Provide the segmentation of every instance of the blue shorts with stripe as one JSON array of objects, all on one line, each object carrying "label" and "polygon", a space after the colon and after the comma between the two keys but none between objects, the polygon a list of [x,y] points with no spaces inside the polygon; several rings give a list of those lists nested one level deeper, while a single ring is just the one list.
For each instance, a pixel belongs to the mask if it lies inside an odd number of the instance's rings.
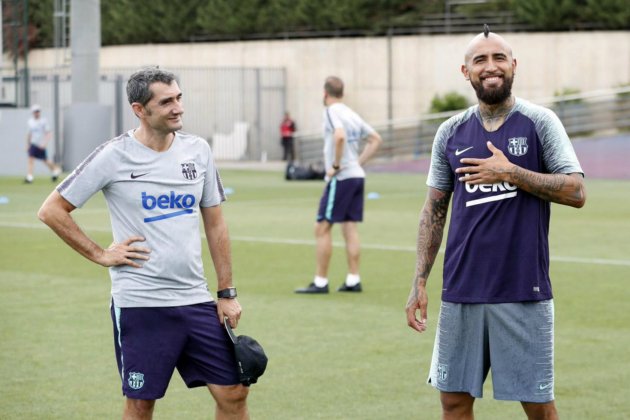
[{"label": "blue shorts with stripe", "polygon": [[226,385],[239,384],[239,378],[233,345],[218,318],[216,302],[208,302],[186,306],[122,308],[118,307],[112,301],[111,310],[114,332],[116,357],[121,378],[123,395],[133,399],[152,400],[163,398],[175,368],[189,388],[203,386],[207,384]]},{"label": "blue shorts with stripe", "polygon": [[326,221],[330,223],[351,222],[361,222],[363,219],[364,193],[365,178],[351,178],[343,180],[337,180],[334,176],[327,184],[321,198],[317,218],[317,222]]}]

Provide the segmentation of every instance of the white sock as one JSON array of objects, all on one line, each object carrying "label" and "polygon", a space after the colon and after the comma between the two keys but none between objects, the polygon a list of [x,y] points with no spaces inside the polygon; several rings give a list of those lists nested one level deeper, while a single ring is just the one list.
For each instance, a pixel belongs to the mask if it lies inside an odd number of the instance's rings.
[{"label": "white sock", "polygon": [[345,282],[348,287],[352,287],[360,283],[360,275],[358,274],[347,274],[346,280]]},{"label": "white sock", "polygon": [[314,282],[315,286],[320,287],[324,287],[328,285],[328,279],[324,277],[316,276],[314,278]]},{"label": "white sock", "polygon": [[59,168],[55,168],[52,172],[53,175],[56,176],[60,175],[61,173],[61,169]]},{"label": "white sock", "polygon": [[34,178],[32,174],[27,174],[26,176],[26,180],[31,181],[33,181]]}]

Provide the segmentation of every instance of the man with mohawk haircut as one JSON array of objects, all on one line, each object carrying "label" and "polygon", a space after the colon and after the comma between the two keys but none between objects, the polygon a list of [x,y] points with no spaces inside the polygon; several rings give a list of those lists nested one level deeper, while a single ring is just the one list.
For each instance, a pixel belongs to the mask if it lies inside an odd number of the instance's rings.
[{"label": "man with mohawk haircut", "polygon": [[443,419],[472,419],[474,400],[483,396],[483,383],[492,369],[494,399],[520,401],[528,419],[558,419],[554,397],[553,339],[554,329],[554,306],[549,271],[548,235],[551,202],[578,208],[586,203],[582,170],[562,123],[552,111],[512,96],[511,87],[518,66],[509,44],[485,25],[483,32],[474,37],[467,47],[461,72],[475,90],[479,103],[441,124],[434,139],[426,200],[421,213],[418,232],[416,269],[406,308],[408,326],[419,332],[427,330],[427,299],[426,283],[441,245],[449,206],[452,198],[452,212],[444,259],[442,298],[433,355],[428,382],[440,391]]}]

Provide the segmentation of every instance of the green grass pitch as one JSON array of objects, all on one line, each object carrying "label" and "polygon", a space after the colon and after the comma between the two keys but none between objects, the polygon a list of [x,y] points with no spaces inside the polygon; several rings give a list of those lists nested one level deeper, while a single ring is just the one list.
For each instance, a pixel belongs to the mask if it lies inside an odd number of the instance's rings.
[{"label": "green grass pitch", "polygon": [[[253,419],[434,419],[440,416],[438,393],[425,383],[432,350],[441,283],[441,254],[429,282],[429,332],[419,335],[406,326],[404,309],[415,262],[414,248],[418,217],[426,192],[425,175],[369,173],[365,192],[379,192],[380,199],[366,201],[365,222],[361,225],[363,294],[355,295],[300,296],[292,290],[311,281],[314,270],[313,223],[323,182],[285,182],[281,173],[223,170],[224,185],[235,190],[223,207],[232,235],[234,278],[244,311],[238,333],[253,336],[263,344],[270,359],[267,372],[251,390],[249,402]],[[0,194],[10,200],[0,206],[0,419],[119,419],[123,402],[114,358],[112,330],[108,309],[110,280],[106,269],[92,264],[72,251],[36,218],[36,211],[54,185],[40,178],[31,186],[15,178],[0,178]],[[628,242],[630,231],[630,182],[587,180],[588,204],[581,210],[553,205],[551,229],[551,270],[556,306],[556,397],[560,416],[569,419],[629,419],[630,348],[630,260]],[[214,406],[206,388],[187,390],[176,372],[165,398],[156,404],[155,419],[212,419]],[[101,194],[73,214],[82,227],[103,246],[111,242],[109,219]],[[479,419],[524,418],[519,403],[494,401],[489,380],[483,398],[476,402],[476,414]],[[340,233],[336,227],[334,252],[330,275],[333,290],[345,277],[345,257]],[[216,287],[207,248],[204,255],[211,291]]]}]

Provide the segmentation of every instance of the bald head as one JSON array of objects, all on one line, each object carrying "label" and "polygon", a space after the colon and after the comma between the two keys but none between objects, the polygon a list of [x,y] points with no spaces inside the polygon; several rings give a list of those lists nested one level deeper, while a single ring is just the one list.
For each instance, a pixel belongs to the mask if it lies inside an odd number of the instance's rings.
[{"label": "bald head", "polygon": [[484,33],[479,34],[472,39],[468,45],[465,55],[465,64],[468,65],[475,56],[480,53],[484,53],[489,49],[497,50],[502,52],[511,59],[513,56],[511,47],[503,38],[495,33],[492,32]]}]

